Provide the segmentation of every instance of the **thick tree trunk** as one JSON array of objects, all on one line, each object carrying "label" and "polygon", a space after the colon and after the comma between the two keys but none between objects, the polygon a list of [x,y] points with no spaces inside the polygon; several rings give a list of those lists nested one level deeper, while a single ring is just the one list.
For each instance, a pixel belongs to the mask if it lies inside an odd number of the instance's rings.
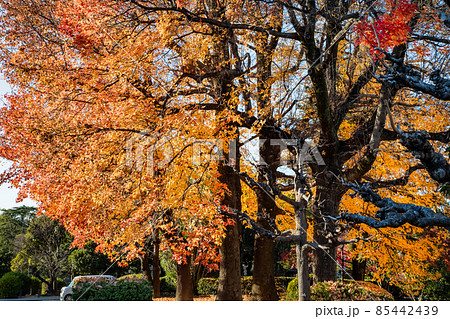
[{"label": "thick tree trunk", "polygon": [[[331,243],[334,230],[334,225],[327,219],[322,216],[330,216],[337,217],[339,206],[343,193],[342,189],[338,183],[332,182],[336,180],[333,174],[323,172],[320,177],[316,180],[317,189],[316,193],[315,204],[313,208],[314,216],[314,241],[320,245],[326,245]],[[335,281],[337,278],[336,248],[331,248],[326,251],[319,248],[313,250],[313,277],[314,283],[325,281]]]},{"label": "thick tree trunk", "polygon": [[[320,249],[315,249],[313,252],[313,277],[314,283],[326,281],[336,281],[337,277],[337,265],[335,261],[336,259],[336,247],[327,251]],[[321,236],[315,236],[316,241],[320,244],[324,244],[328,241]]]},{"label": "thick tree trunk", "polygon": [[[240,251],[240,223],[236,220],[234,224],[226,227],[226,235],[219,250],[219,252],[222,257],[220,264],[218,291],[216,296],[216,300],[227,300],[238,301],[242,300],[241,284]],[[226,192],[223,200],[222,205],[241,211],[241,196],[242,192],[239,177],[234,173],[234,169],[239,170],[239,150],[237,150],[235,158],[233,162],[235,168],[227,165],[223,162],[219,163],[219,170],[220,176],[219,181],[227,186],[229,192]]]},{"label": "thick tree trunk", "polygon": [[157,229],[153,231],[153,258],[152,262],[153,270],[153,297],[157,298],[161,297],[160,290],[160,276],[159,255],[159,246],[160,242],[159,237],[159,230]]},{"label": "thick tree trunk", "polygon": [[[279,300],[276,289],[274,273],[275,252],[273,239],[261,236],[257,234],[255,238],[254,264],[252,293],[252,300],[259,300],[263,301],[274,300]],[[264,163],[258,164],[258,181],[262,183],[267,183],[275,180],[275,174],[280,157],[280,147],[272,145],[271,141],[267,141],[262,145],[260,145],[260,156]],[[266,229],[274,231],[273,227],[270,225],[269,220],[274,220],[280,212],[274,197],[259,188],[256,192],[258,204],[257,223]],[[259,133],[261,137],[275,139],[280,138],[271,131],[271,127],[274,123],[269,119]],[[259,102],[264,105],[268,103]]]},{"label": "thick tree trunk", "polygon": [[252,300],[264,301],[279,300],[279,298],[276,290],[274,274],[274,242],[272,239],[258,235],[255,236],[255,245],[254,268],[253,275],[252,296]]},{"label": "thick tree trunk", "polygon": [[[275,301],[279,300],[275,284],[274,269],[275,255],[273,239],[257,234],[255,235],[254,263],[252,293],[252,300],[265,301]],[[278,209],[274,200],[267,194],[260,190],[257,191],[258,207],[258,214],[257,221],[259,225],[269,230],[273,230],[268,221],[269,218],[275,218]]]},{"label": "thick tree trunk", "polygon": [[222,257],[220,265],[218,291],[216,296],[216,300],[227,301],[242,301],[241,282],[240,259],[240,246],[239,225],[237,224],[227,226],[226,234],[219,251]]},{"label": "thick tree trunk", "polygon": [[147,251],[142,255],[140,257],[141,265],[141,269],[143,273],[144,279],[150,282],[152,282],[152,277],[151,270],[149,264],[149,254]]},{"label": "thick tree trunk", "polygon": [[176,297],[176,301],[193,301],[193,283],[192,279],[190,265],[191,267],[191,258],[187,256],[187,262],[182,264],[177,264],[177,274]]}]

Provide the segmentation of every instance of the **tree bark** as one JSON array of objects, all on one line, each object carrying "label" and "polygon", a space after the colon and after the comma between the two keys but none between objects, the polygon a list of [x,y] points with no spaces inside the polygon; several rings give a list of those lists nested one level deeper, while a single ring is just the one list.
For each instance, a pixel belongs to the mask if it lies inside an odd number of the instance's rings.
[{"label": "tree bark", "polygon": [[[273,239],[256,234],[255,238],[254,265],[252,291],[252,300],[265,301],[275,301],[279,300],[275,284],[274,269],[275,255]],[[274,198],[260,189],[256,191],[258,203],[257,223],[266,229],[273,231],[273,227],[269,224],[268,220],[276,217],[278,210]],[[270,170],[270,168],[259,168],[259,182],[263,182],[265,180],[260,175],[265,175],[264,170]],[[261,154],[266,153],[269,148],[261,147]],[[268,160],[268,158],[262,156],[264,160]]]},{"label": "tree bark", "polygon": [[218,291],[216,296],[216,300],[225,301],[242,301],[241,282],[240,259],[240,252],[239,225],[237,224],[227,226],[226,231],[226,236],[223,241],[219,251],[222,257],[220,265]]},{"label": "tree bark", "polygon": [[48,295],[55,295],[55,293],[57,290],[57,283],[56,276],[52,274],[50,276],[50,282],[48,286]]},{"label": "tree bark", "polygon": [[157,298],[161,297],[160,290],[160,276],[159,255],[159,246],[160,242],[159,237],[159,230],[157,229],[153,231],[153,257],[152,261],[153,271],[153,297]]},{"label": "tree bark", "polygon": [[274,272],[274,243],[273,239],[264,236],[256,235],[255,240],[255,245],[254,268],[253,274],[252,295],[251,299],[257,301],[277,301],[279,298],[276,290]]},{"label": "tree bark", "polygon": [[152,277],[150,268],[149,263],[149,253],[146,251],[144,254],[140,256],[141,266],[142,271],[144,276],[144,279],[150,282],[152,282]]},{"label": "tree bark", "polygon": [[311,291],[310,286],[309,269],[308,246],[299,244],[297,243],[296,247],[297,261],[297,267],[298,271],[297,276],[298,280],[299,298],[300,301],[311,301]]},{"label": "tree bark", "polygon": [[[344,192],[341,186],[333,175],[324,170],[316,180],[316,194],[315,203],[313,207],[314,221],[314,241],[319,245],[326,245],[332,243],[334,228],[334,224],[322,216],[338,216],[339,205]],[[325,281],[335,281],[337,277],[336,248],[331,248],[326,251],[319,248],[313,250],[313,277],[314,283]]]},{"label": "tree bark", "polygon": [[[297,173],[294,180],[294,189],[296,204],[294,208],[294,215],[296,227],[295,234],[301,237],[296,242],[296,260],[298,284],[299,298],[300,301],[309,301],[311,293],[310,290],[309,267],[308,248],[306,245],[308,241],[307,233],[308,225],[306,213],[307,203],[303,196],[306,195],[305,188],[303,182],[303,171],[297,167]],[[298,145],[296,149],[300,149],[300,145]],[[300,163],[299,157],[296,162]]]},{"label": "tree bark", "polygon": [[354,259],[352,261],[352,276],[354,280],[360,281],[364,281],[365,276],[366,260],[358,261],[360,260]]},{"label": "tree bark", "polygon": [[188,256],[186,262],[187,263],[177,264],[177,274],[176,297],[176,301],[193,301],[193,285],[190,266],[191,266],[191,258],[192,257]]},{"label": "tree bark", "polygon": [[[276,290],[274,271],[275,253],[273,239],[256,234],[255,239],[254,262],[252,293],[252,300],[269,301],[269,300],[278,301],[279,297]],[[279,138],[271,129],[274,124],[273,119],[268,119],[266,123],[261,129],[259,133],[261,139],[266,138],[271,139],[260,145],[260,156],[263,162],[258,164],[258,182],[270,184],[276,180],[275,175],[280,158],[280,147],[271,144],[272,140]],[[274,231],[273,227],[270,225],[269,220],[274,220],[280,211],[273,196],[260,189],[256,189],[257,201],[257,223],[261,226],[270,231]],[[261,107],[269,105],[264,99],[262,93],[258,103]],[[268,79],[270,74],[261,77]],[[268,62],[261,56],[262,62]]]},{"label": "tree bark", "polygon": [[[222,257],[219,270],[219,278],[218,291],[216,296],[216,300],[229,300],[238,301],[242,300],[241,284],[240,251],[240,224],[238,220],[235,220],[234,224],[226,226],[226,235],[219,250],[219,252]],[[242,192],[240,182],[240,178],[234,172],[234,168],[223,162],[219,162],[219,169],[220,174],[219,181],[227,186],[229,192],[226,193],[221,205],[241,211],[241,196]],[[234,163],[229,164],[234,164],[236,171],[239,171],[239,148],[236,152],[236,156]]]}]

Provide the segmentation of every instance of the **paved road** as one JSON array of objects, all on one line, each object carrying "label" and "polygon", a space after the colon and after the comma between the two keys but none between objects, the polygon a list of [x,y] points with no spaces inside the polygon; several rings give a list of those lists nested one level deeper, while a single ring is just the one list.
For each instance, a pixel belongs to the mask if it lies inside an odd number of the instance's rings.
[{"label": "paved road", "polygon": [[35,296],[25,296],[27,297],[22,297],[10,299],[0,299],[0,301],[59,301],[59,296],[39,296],[41,297]]}]

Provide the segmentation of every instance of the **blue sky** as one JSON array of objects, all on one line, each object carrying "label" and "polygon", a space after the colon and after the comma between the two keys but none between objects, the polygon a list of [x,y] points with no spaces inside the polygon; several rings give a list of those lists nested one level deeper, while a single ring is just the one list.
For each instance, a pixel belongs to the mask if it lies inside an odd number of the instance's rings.
[{"label": "blue sky", "polygon": [[[23,205],[36,206],[35,202],[27,198],[25,201],[18,203],[16,201],[18,190],[14,188],[9,184],[4,184],[0,186],[0,209],[6,209]],[[0,103],[0,107],[4,107],[4,100],[3,95],[11,90],[9,85],[3,79],[0,72],[0,96],[1,98]],[[8,168],[11,164],[11,163],[0,158],[0,172],[2,172]]]}]

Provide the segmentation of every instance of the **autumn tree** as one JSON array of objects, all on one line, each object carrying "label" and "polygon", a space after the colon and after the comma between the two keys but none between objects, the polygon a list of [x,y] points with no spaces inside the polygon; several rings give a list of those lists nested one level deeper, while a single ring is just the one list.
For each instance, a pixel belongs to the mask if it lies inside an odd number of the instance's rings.
[{"label": "autumn tree", "polygon": [[[16,162],[4,177],[40,202],[45,212],[61,220],[79,243],[91,238],[116,258],[125,252],[130,259],[138,256],[156,228],[161,232],[162,247],[171,249],[180,266],[188,262],[193,248],[204,249],[196,261],[214,265],[221,250],[219,299],[240,300],[238,244],[240,219],[257,230],[254,291],[256,299],[275,299],[271,264],[274,239],[296,241],[302,300],[307,298],[307,251],[312,249],[314,282],[336,279],[336,248],[350,225],[364,223],[373,228],[398,227],[408,223],[415,227],[448,226],[445,203],[440,203],[442,214],[419,204],[398,202],[380,196],[375,189],[406,185],[412,173],[419,171],[440,184],[448,182],[448,161],[431,142],[448,143],[448,127],[422,127],[424,117],[436,117],[437,110],[447,112],[447,81],[442,75],[447,42],[448,7],[439,2],[434,5],[411,1],[191,1],[75,1],[71,3],[53,0],[2,2],[2,65],[7,78],[16,88],[2,112],[0,155]],[[193,166],[188,155],[204,139],[225,139],[224,156],[235,161],[235,167],[214,160]],[[393,145],[402,164],[395,174],[379,175],[376,171],[385,146]],[[343,198],[353,192],[379,208],[374,216],[342,209]],[[267,140],[258,151],[262,161],[252,168],[242,166],[243,139]],[[242,212],[241,187],[238,178],[254,192],[258,202],[254,212]],[[294,213],[295,229],[281,229],[279,214]],[[285,149],[296,161],[285,163],[280,150]],[[312,237],[307,235],[307,213],[312,217]],[[131,166],[126,164],[129,152],[139,155]],[[150,174],[141,168],[149,164],[158,168]],[[218,147],[210,147],[206,153],[212,156]],[[162,148],[174,150],[167,158]],[[422,110],[412,105],[428,103]],[[352,240],[368,240],[357,234]],[[425,47],[434,44],[432,55]],[[406,116],[416,114],[414,122]]]},{"label": "autumn tree", "polygon": [[[163,249],[171,249],[178,263],[183,264],[190,258],[192,247],[197,247],[197,259],[192,261],[217,267],[218,255],[217,250],[227,223],[218,214],[216,201],[223,196],[222,187],[214,177],[217,170],[214,165],[192,166],[191,156],[183,155],[193,151],[193,139],[211,137],[211,129],[198,124],[209,124],[214,127],[214,116],[203,112],[194,113],[198,107],[195,101],[202,100],[209,89],[190,84],[193,80],[185,77],[177,64],[172,68],[167,68],[167,60],[161,58],[159,66],[153,60],[156,56],[165,57],[167,53],[151,39],[156,36],[167,40],[167,47],[176,46],[164,28],[173,27],[170,15],[158,15],[160,31],[155,27],[149,28],[133,21],[135,12],[127,12],[126,5],[101,2],[75,3],[66,7],[63,3],[50,1],[38,3],[17,1],[17,3],[3,3],[7,15],[25,18],[21,21],[3,20],[9,26],[5,41],[15,39],[22,49],[5,51],[6,64],[27,71],[16,73],[11,69],[10,80],[18,89],[17,94],[11,95],[9,107],[4,109],[2,119],[17,117],[10,128],[2,127],[6,135],[2,142],[2,156],[17,162],[7,177],[17,186],[41,203],[40,207],[45,213],[61,220],[74,237],[74,243],[82,246],[89,238],[98,243],[100,251],[109,253],[112,259],[134,259],[145,252],[145,247],[155,231],[160,231],[166,236],[161,236]],[[32,120],[39,110],[30,108],[32,99],[41,108],[39,101],[46,101],[46,109],[39,124]],[[130,28],[119,27],[110,17],[120,11],[123,23],[131,23]],[[18,127],[28,138],[18,145],[20,137],[14,133]],[[146,60],[145,66],[136,73],[135,67],[138,60]],[[39,28],[25,36],[20,30],[35,27]],[[173,59],[182,60],[186,57],[173,50]],[[164,148],[172,151],[167,159]],[[193,102],[180,101],[180,95]],[[44,42],[38,40],[42,34],[46,34]],[[34,55],[36,59],[28,60],[27,55]]]}]

